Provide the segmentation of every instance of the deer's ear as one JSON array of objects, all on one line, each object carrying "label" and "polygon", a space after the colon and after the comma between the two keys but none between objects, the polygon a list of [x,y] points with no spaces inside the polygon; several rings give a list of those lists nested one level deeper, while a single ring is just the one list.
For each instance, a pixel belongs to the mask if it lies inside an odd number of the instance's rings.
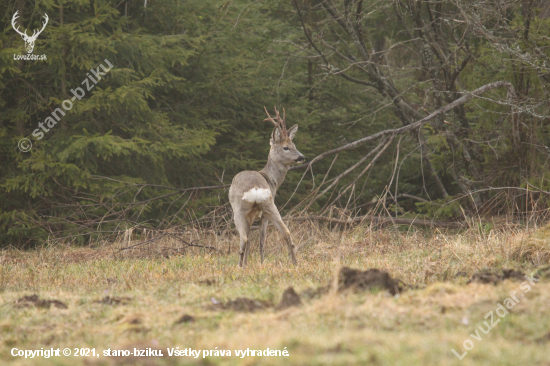
[{"label": "deer's ear", "polygon": [[288,130],[289,139],[292,141],[298,129],[298,125],[297,124],[293,126]]},{"label": "deer's ear", "polygon": [[271,141],[276,142],[280,142],[281,138],[281,134],[279,128],[277,127],[275,128],[274,129],[272,133],[271,140]]}]

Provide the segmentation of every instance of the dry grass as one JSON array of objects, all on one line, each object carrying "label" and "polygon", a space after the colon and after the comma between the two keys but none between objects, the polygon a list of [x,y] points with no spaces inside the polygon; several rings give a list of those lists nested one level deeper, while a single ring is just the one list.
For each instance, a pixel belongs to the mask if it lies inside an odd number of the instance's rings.
[{"label": "dry grass", "polygon": [[[461,362],[450,352],[453,348],[462,353],[462,344],[484,319],[485,314],[519,288],[519,283],[506,280],[499,285],[467,284],[467,277],[456,276],[460,271],[470,275],[480,270],[514,268],[529,274],[548,263],[550,256],[550,229],[469,230],[459,233],[388,228],[379,230],[363,227],[334,232],[321,225],[301,224],[290,229],[298,249],[299,268],[290,268],[286,250],[275,232],[269,232],[266,264],[258,263],[257,232],[253,236],[252,260],[248,268],[238,269],[238,238],[229,232],[190,230],[178,235],[187,242],[215,248],[186,247],[181,241],[168,237],[124,251],[118,249],[140,242],[126,237],[115,243],[89,248],[49,246],[30,252],[6,250],[0,254],[0,359],[10,365],[106,365],[132,364],[163,365],[196,364],[250,365],[257,364],[380,365],[525,364],[549,365],[547,349],[550,338],[550,283],[541,280],[491,332],[482,338]],[[381,268],[415,288],[394,298],[385,292],[329,294],[312,298],[302,296],[303,306],[276,312],[272,306],[250,314],[213,307],[212,300],[224,302],[241,297],[263,300],[266,304],[278,304],[286,287],[293,286],[298,293],[329,283],[343,265],[362,269]],[[9,354],[14,347],[19,349],[62,348],[95,348],[97,353],[107,349],[148,348],[165,350],[170,347],[232,350],[232,357],[189,358],[69,357],[23,359]],[[17,306],[16,299],[36,293],[43,299],[56,299],[66,304],[68,309]],[[235,357],[234,349],[284,349],[289,351],[290,357]],[[185,314],[192,316],[180,323],[176,322]]]}]

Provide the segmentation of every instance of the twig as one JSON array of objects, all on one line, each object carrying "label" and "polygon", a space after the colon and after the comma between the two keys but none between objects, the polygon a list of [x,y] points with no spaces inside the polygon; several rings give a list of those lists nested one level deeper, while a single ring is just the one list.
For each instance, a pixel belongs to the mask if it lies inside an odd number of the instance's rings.
[{"label": "twig", "polygon": [[550,195],[550,192],[542,190],[532,185],[528,182],[527,181],[528,186],[534,187],[538,191],[533,191],[525,188],[517,187],[490,187],[468,192],[468,193],[461,195],[461,196],[449,201],[450,202],[445,203],[445,205],[447,205],[455,201],[462,199],[462,198],[471,196],[473,194],[486,191],[501,190],[514,190],[523,191],[527,193],[530,192],[543,193],[549,195]]},{"label": "twig", "polygon": [[166,234],[182,242],[188,246],[193,247],[198,247],[218,251],[218,249],[210,246],[205,246],[189,243],[183,239],[174,234],[170,233],[168,233]]},{"label": "twig", "polygon": [[[230,184],[227,184],[215,186],[207,186],[193,187],[181,189],[162,185],[150,184],[126,184],[126,186],[131,187],[149,187],[166,189],[175,191],[179,192],[196,191],[209,190],[225,188],[230,187]],[[90,177],[93,179],[105,179],[115,181],[121,183],[129,183],[108,177],[93,175]]]},{"label": "twig", "polygon": [[145,241],[126,247],[120,249],[114,254],[117,254],[122,251],[125,250],[126,250],[142,245],[150,243],[156,241],[161,238],[167,235],[167,233],[164,233],[154,238],[149,239]]},{"label": "twig", "polygon": [[312,216],[295,217],[283,218],[283,220],[290,221],[325,221],[343,224],[348,224],[361,221],[367,219],[369,219],[378,223],[391,223],[399,225],[403,225],[427,227],[436,227],[452,229],[466,228],[463,224],[459,222],[416,219],[398,218],[379,216],[369,215],[359,216],[348,220],[331,218],[323,216],[311,215]]},{"label": "twig", "polygon": [[152,238],[147,240],[133,245],[119,249],[115,254],[116,254],[124,250],[132,249],[132,248],[146,244],[149,244],[160,239],[165,236],[169,236],[172,237],[190,247],[198,247],[218,251],[218,249],[210,246],[204,246],[191,243],[190,243],[176,235],[172,233],[164,233],[154,238]]}]

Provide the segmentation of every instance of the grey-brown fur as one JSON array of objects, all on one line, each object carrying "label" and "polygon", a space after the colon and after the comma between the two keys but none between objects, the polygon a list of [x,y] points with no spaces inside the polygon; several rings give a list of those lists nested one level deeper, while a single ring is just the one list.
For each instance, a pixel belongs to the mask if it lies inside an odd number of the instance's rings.
[{"label": "grey-brown fur", "polygon": [[[264,248],[268,221],[271,221],[283,237],[289,250],[289,255],[293,264],[297,265],[294,246],[288,229],[282,220],[274,201],[277,190],[282,183],[290,166],[300,162],[305,161],[305,157],[298,151],[292,141],[298,128],[296,124],[287,131],[284,114],[282,120],[276,109],[276,121],[268,115],[267,120],[275,125],[270,142],[271,148],[266,166],[260,171],[243,171],[235,176],[229,191],[229,198],[233,211],[234,222],[240,235],[240,266],[246,265],[249,251],[249,234],[252,223],[256,218],[261,218],[260,229],[260,252],[262,264],[264,259]],[[271,193],[269,198],[264,201],[252,203],[243,199],[243,195],[255,188],[261,189],[268,189]]]}]

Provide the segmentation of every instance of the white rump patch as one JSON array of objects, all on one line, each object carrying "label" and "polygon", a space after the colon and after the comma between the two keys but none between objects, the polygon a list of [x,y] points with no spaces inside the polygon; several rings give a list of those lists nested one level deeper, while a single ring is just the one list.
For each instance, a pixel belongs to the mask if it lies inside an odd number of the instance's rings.
[{"label": "white rump patch", "polygon": [[244,193],[242,199],[248,202],[253,203],[259,203],[267,201],[271,199],[271,191],[268,189],[264,189],[256,187],[255,187],[250,190]]}]

